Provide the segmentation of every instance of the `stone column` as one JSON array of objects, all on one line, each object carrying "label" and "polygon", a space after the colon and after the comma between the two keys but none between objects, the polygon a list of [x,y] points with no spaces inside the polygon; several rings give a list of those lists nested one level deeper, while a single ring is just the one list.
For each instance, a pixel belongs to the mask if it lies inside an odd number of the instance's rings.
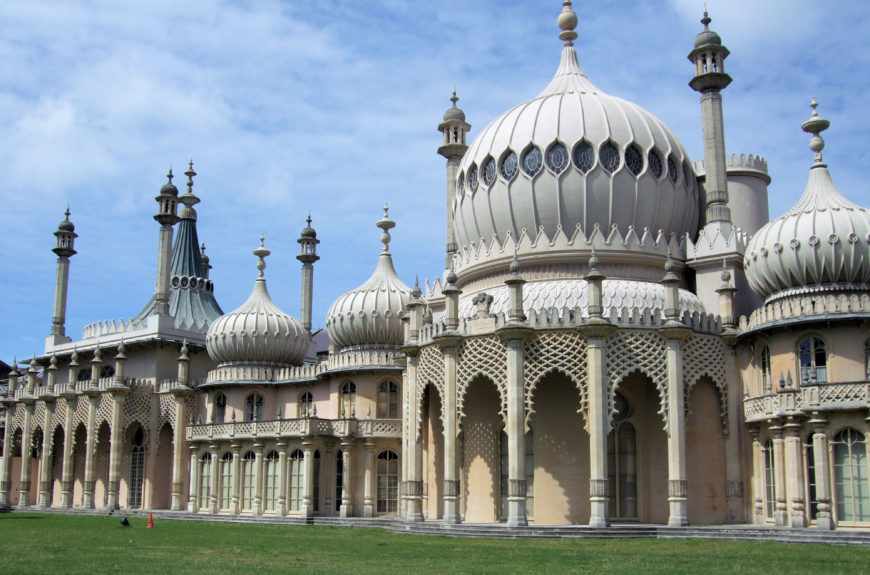
[{"label": "stone column", "polygon": [[[183,508],[184,455],[186,408],[186,396],[182,393],[175,392],[175,418],[173,428],[173,458],[172,479],[171,510],[178,511]],[[195,482],[196,467],[192,465],[189,472],[189,478],[190,482]]]},{"label": "stone column", "polygon": [[254,515],[263,515],[263,492],[261,483],[262,479],[263,451],[263,445],[260,441],[254,444],[255,459],[254,463],[253,480],[254,498],[252,511]]},{"label": "stone column", "polygon": [[725,375],[727,383],[727,427],[725,431],[726,479],[726,523],[739,523],[745,521],[744,492],[742,470],[744,460],[743,455],[742,393],[735,349],[733,345],[733,338],[726,337]]},{"label": "stone column", "polygon": [[408,451],[406,455],[407,461],[406,467],[407,471],[406,480],[403,487],[405,503],[405,521],[416,522],[423,521],[422,508],[422,447],[421,442],[417,435],[419,424],[418,419],[420,415],[417,408],[419,403],[417,395],[417,375],[418,357],[417,353],[407,353],[406,357],[407,361],[407,398],[408,402],[406,406],[407,420],[407,443]]},{"label": "stone column", "polygon": [[0,460],[0,508],[8,506],[10,501],[9,495],[11,488],[11,468],[12,458],[11,454],[12,426],[15,404],[12,400],[6,401],[5,429],[5,433],[3,441],[3,456]]},{"label": "stone column", "polygon": [[219,498],[220,494],[219,489],[220,466],[219,453],[219,444],[210,444],[209,447],[212,463],[211,468],[211,481],[210,479],[211,492],[209,498],[209,513],[213,514],[217,514],[219,509]]},{"label": "stone column", "polygon": [[55,409],[54,397],[43,397],[45,405],[45,421],[43,437],[42,456],[40,466],[40,480],[38,496],[38,507],[45,508],[52,506],[49,499],[51,492],[51,483],[52,479],[51,474],[51,462],[52,440],[53,435],[51,423]]},{"label": "stone column", "polygon": [[764,480],[765,472],[764,465],[763,448],[759,438],[760,432],[758,426],[754,426],[749,429],[752,435],[752,466],[754,499],[753,522],[757,524],[765,524],[764,505]]},{"label": "stone column", "polygon": [[190,477],[188,503],[188,512],[193,513],[199,512],[197,503],[201,469],[198,468],[198,459],[196,450],[192,446],[189,446],[190,460]]},{"label": "stone column", "polygon": [[787,491],[789,495],[788,526],[795,528],[802,528],[806,526],[805,519],[803,468],[802,443],[799,435],[801,424],[790,418],[784,427],[786,433],[785,446],[786,480]]},{"label": "stone column", "polygon": [[353,516],[353,512],[351,498],[351,480],[353,471],[352,464],[352,451],[353,443],[351,437],[344,437],[341,442],[342,456],[342,484],[340,508],[340,516],[344,518]]},{"label": "stone column", "polygon": [[66,400],[64,436],[64,446],[62,467],[61,488],[61,508],[71,508],[73,503],[73,476],[75,431],[73,427],[74,425],[74,415],[77,404],[77,397],[72,390],[72,384],[70,384],[63,395]]},{"label": "stone column", "polygon": [[689,336],[691,331],[684,327],[675,327],[663,330],[667,341],[667,362],[668,374],[667,391],[668,405],[667,409],[668,427],[668,468],[669,472],[668,489],[668,498],[670,511],[668,525],[674,527],[688,525],[687,510],[687,485],[685,435],[685,416],[683,374],[683,358],[681,340]]},{"label": "stone column", "polygon": [[241,465],[241,457],[240,453],[241,445],[235,442],[231,447],[233,453],[231,468],[231,499],[230,512],[236,515],[240,513],[241,505],[241,486],[242,480],[240,471]]},{"label": "stone column", "polygon": [[458,477],[457,454],[457,431],[456,408],[457,348],[462,338],[456,337],[444,339],[440,342],[444,359],[444,431],[444,476],[443,499],[443,523],[448,525],[461,523],[459,509],[460,482]]},{"label": "stone column", "polygon": [[[321,460],[321,470],[320,474],[321,478],[326,477],[332,477],[334,474],[335,458],[333,454],[334,443],[332,439],[327,439],[324,443],[324,456]],[[327,488],[322,496],[323,505],[321,515],[328,516],[332,516],[332,500],[334,496],[333,489]],[[335,505],[338,505],[338,500]]]},{"label": "stone column", "polygon": [[528,522],[526,514],[525,439],[524,372],[524,344],[526,339],[532,335],[532,329],[519,324],[505,326],[499,333],[507,348],[507,423],[505,431],[508,438],[508,513],[507,524],[511,527],[527,526]]},{"label": "stone column", "polygon": [[606,337],[617,328],[607,325],[590,326],[581,327],[581,331],[587,340],[588,397],[589,403],[587,418],[589,432],[590,452],[590,527],[604,528],[609,526],[608,493],[607,440],[611,425],[610,420],[606,366]]},{"label": "stone column", "polygon": [[828,443],[825,427],[828,421],[815,412],[810,422],[814,427],[814,432],[812,437],[813,445],[815,474],[816,494],[818,505],[816,521],[818,530],[832,530],[836,528],[832,513],[831,490],[830,480],[831,474],[829,462]]},{"label": "stone column", "polygon": [[88,509],[94,509],[94,504],[95,462],[94,461],[96,437],[98,432],[96,428],[96,413],[99,400],[99,392],[95,389],[88,392],[88,415],[85,466],[84,479],[83,502],[83,508]]},{"label": "stone column", "polygon": [[125,397],[125,392],[121,391],[112,393],[112,415],[110,447],[110,459],[108,483],[107,508],[111,510],[119,509],[119,483],[123,441],[121,435],[122,430],[121,418],[122,408]]},{"label": "stone column", "polygon": [[286,482],[287,443],[283,440],[279,440],[276,445],[279,456],[277,480],[276,513],[277,516],[286,516],[287,487]]},{"label": "stone column", "polygon": [[775,525],[780,527],[788,525],[785,454],[785,444],[783,436],[783,427],[779,425],[779,421],[773,421],[770,426],[769,429],[773,436],[774,463],[775,471],[774,476],[776,504],[775,509]]},{"label": "stone column", "polygon": [[302,443],[304,459],[303,460],[303,490],[302,503],[300,511],[300,516],[305,519],[313,517],[314,462],[313,459],[313,442],[310,437],[304,439]]},{"label": "stone column", "polygon": [[32,447],[31,442],[32,434],[31,429],[34,404],[32,398],[24,398],[22,401],[24,408],[24,418],[21,451],[21,461],[20,487],[18,507],[25,507],[29,506],[29,501],[31,477],[31,451]]},{"label": "stone column", "polygon": [[363,517],[374,517],[374,511],[373,487],[374,477],[374,442],[369,436],[365,441],[364,445],[365,453],[364,480],[364,490]]}]

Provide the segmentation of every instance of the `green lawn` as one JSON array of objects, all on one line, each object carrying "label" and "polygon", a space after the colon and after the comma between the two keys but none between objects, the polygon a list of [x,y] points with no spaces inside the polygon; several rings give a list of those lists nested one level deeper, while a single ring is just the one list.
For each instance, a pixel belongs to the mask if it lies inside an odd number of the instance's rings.
[{"label": "green lawn", "polygon": [[296,527],[157,520],[154,529],[146,529],[144,519],[134,517],[130,528],[120,527],[118,517],[68,516],[0,512],[0,573],[143,573],[158,575],[166,573],[233,574],[276,573],[341,573],[345,575],[385,573],[534,573],[545,575],[556,573],[642,573],[646,574],[709,573],[757,573],[770,574],[825,573],[870,574],[870,548],[759,542],[672,540],[558,540],[454,538],[389,533],[377,528]]}]

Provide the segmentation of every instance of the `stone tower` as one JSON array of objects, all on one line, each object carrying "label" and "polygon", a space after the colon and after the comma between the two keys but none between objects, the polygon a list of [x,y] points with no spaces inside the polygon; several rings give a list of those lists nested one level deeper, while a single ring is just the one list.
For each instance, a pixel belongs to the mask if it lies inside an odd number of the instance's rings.
[{"label": "stone tower", "polygon": [[458,98],[454,87],[451,99],[453,105],[444,113],[443,121],[437,128],[443,135],[442,145],[438,149],[438,153],[446,158],[446,202],[447,210],[446,249],[447,253],[445,269],[450,269],[452,256],[457,252],[457,246],[453,224],[453,201],[455,185],[460,162],[467,149],[466,137],[471,127],[466,121],[465,113],[457,105]]}]

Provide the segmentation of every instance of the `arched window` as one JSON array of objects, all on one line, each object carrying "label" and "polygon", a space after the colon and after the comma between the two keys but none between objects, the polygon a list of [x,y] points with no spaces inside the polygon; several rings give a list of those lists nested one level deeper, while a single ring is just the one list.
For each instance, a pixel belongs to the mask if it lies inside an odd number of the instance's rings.
[{"label": "arched window", "polygon": [[397,512],[398,498],[398,457],[396,453],[388,450],[380,453],[377,458],[377,509],[378,513],[387,514],[394,514]]},{"label": "arched window", "polygon": [[321,460],[321,455],[319,450],[315,450],[313,456],[314,457],[313,464],[313,488],[312,501],[313,509],[316,513],[320,508],[320,494]]},{"label": "arched window", "polygon": [[350,418],[355,417],[356,384],[352,382],[347,382],[343,384],[341,391],[341,398],[340,413],[342,418]]},{"label": "arched window", "polygon": [[262,420],[263,412],[263,397],[259,393],[255,393],[247,397],[246,402],[246,408],[245,421],[257,421]]},{"label": "arched window", "polygon": [[381,419],[394,419],[399,417],[398,410],[398,387],[396,383],[392,381],[387,381],[380,384],[378,390],[378,394],[377,417]]},{"label": "arched window", "polygon": [[128,508],[141,508],[142,504],[142,493],[144,478],[145,448],[144,445],[144,434],[142,428],[138,427],[132,438],[132,447],[130,457],[130,466],[129,471],[130,481],[129,485]]},{"label": "arched window", "polygon": [[340,510],[342,502],[343,486],[344,477],[343,452],[342,450],[338,450],[336,455],[335,468],[335,492],[336,510]]},{"label": "arched window", "polygon": [[834,460],[834,482],[837,520],[841,522],[865,522],[870,521],[870,485],[868,477],[867,449],[864,435],[856,430],[847,428],[836,435],[832,443]]},{"label": "arched window", "polygon": [[231,452],[227,452],[221,457],[220,468],[220,499],[219,508],[224,509],[229,509],[231,505],[232,489],[233,478],[232,475],[232,466],[233,456]]},{"label": "arched window", "polygon": [[278,475],[279,455],[277,451],[272,450],[265,456],[265,478],[264,511],[275,511],[278,491]]},{"label": "arched window", "polygon": [[225,394],[219,392],[214,399],[214,415],[213,419],[215,423],[222,423],[225,421],[226,411],[226,406],[227,402]]},{"label": "arched window", "polygon": [[303,469],[304,455],[301,450],[297,449],[291,453],[289,460],[289,493],[288,502],[290,511],[300,511],[303,492],[302,488],[303,480]]},{"label": "arched window", "polygon": [[614,518],[625,519],[636,519],[638,514],[637,509],[637,482],[636,437],[635,427],[628,421],[614,422],[614,427],[608,438],[608,448],[609,496],[611,513]]},{"label": "arched window", "polygon": [[815,462],[815,452],[813,444],[813,437],[810,435],[807,442],[804,446],[805,459],[806,463],[805,469],[806,485],[806,492],[805,497],[808,504],[808,517],[811,521],[817,519],[818,508],[817,484]]},{"label": "arched window", "polygon": [[241,506],[243,510],[252,510],[254,506],[254,477],[255,455],[252,451],[248,451],[242,458],[242,489]]},{"label": "arched window", "polygon": [[772,393],[771,367],[769,346],[765,345],[761,348],[760,357],[760,367],[762,383],[762,394],[768,394]]},{"label": "arched window", "polygon": [[207,452],[200,457],[199,491],[199,502],[198,507],[201,509],[207,509],[211,493],[211,472],[212,458],[210,453]]},{"label": "arched window", "polygon": [[819,338],[810,336],[800,342],[799,349],[800,373],[802,383],[827,382],[827,363],[825,342]]},{"label": "arched window", "polygon": [[298,417],[302,418],[311,417],[312,415],[313,397],[310,392],[304,392],[299,396],[298,407]]},{"label": "arched window", "polygon": [[525,435],[525,467],[526,489],[526,514],[528,518],[534,518],[534,431],[530,428]]},{"label": "arched window", "polygon": [[768,439],[763,448],[764,462],[764,486],[765,508],[765,514],[768,519],[773,519],[774,517],[776,499],[775,498],[775,461],[773,444],[772,440]]}]

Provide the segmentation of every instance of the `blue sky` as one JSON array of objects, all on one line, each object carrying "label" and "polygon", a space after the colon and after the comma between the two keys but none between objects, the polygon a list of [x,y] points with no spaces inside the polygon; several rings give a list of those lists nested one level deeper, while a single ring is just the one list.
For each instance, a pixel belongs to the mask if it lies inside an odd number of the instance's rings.
[{"label": "blue sky", "polygon": [[[441,137],[436,130],[455,82],[474,137],[493,117],[540,92],[557,68],[561,46],[555,21],[562,5],[558,0],[512,1],[303,0],[283,2],[264,0],[255,3],[150,1],[137,3],[46,1],[0,3],[0,195],[4,208],[0,248],[0,357],[6,362],[41,352],[51,321],[55,265],[53,232],[69,202],[79,237],[72,263],[66,331],[77,340],[88,322],[135,316],[154,291],[157,239],[154,198],[171,163],[180,173],[190,158],[195,161],[200,240],[207,244],[218,301],[227,312],[244,302],[256,276],[254,249],[261,231],[272,254],[266,272],[272,297],[281,308],[298,318],[300,269],[295,241],[310,209],[321,243],[315,271],[314,325],[322,326],[333,299],[367,279],[377,260],[380,230],[373,227],[386,201],[398,225],[392,235],[397,272],[408,283],[441,273],[444,245],[444,160],[435,153]],[[723,92],[728,153],[760,153],[769,161],[771,216],[782,214],[802,194],[812,156],[799,125],[809,117],[809,98],[818,98],[820,114],[832,121],[824,156],[841,191],[854,202],[870,205],[866,181],[859,172],[870,164],[868,97],[870,93],[869,6],[862,2],[708,0],[713,26],[732,53],[725,66],[735,81]],[[577,48],[583,70],[603,91],[636,102],[666,121],[694,159],[703,157],[698,96],[687,85],[693,70],[686,57],[698,32],[703,2],[691,0],[574,3],[579,17]]]}]

